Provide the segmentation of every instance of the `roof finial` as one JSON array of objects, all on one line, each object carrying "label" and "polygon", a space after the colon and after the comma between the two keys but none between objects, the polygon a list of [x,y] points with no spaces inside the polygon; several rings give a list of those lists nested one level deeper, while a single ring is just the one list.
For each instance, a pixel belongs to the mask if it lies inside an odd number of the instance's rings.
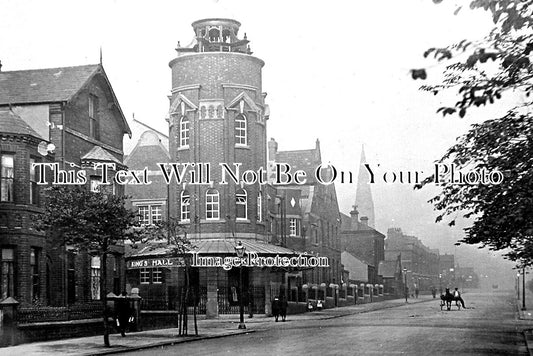
[{"label": "roof finial", "polygon": [[101,66],[103,64],[102,51],[102,46],[100,46],[100,50],[99,52],[100,56],[100,60],[99,62]]},{"label": "roof finial", "polygon": [[2,64],[0,59],[0,71],[1,73]]}]

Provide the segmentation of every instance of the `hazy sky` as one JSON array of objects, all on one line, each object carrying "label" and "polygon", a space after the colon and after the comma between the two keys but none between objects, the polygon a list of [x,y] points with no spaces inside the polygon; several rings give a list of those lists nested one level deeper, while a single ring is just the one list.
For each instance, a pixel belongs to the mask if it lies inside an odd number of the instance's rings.
[{"label": "hazy sky", "polygon": [[[192,21],[209,17],[230,17],[242,22],[240,37],[246,31],[254,55],[266,61],[263,73],[263,91],[267,91],[271,114],[268,124],[268,136],[278,140],[280,150],[313,148],[317,137],[321,142],[323,160],[357,176],[361,145],[365,144],[367,162],[381,171],[423,171],[429,175],[433,163],[473,121],[492,113],[499,108],[476,112],[476,117],[458,118],[443,118],[435,113],[441,102],[449,102],[450,97],[432,96],[417,89],[423,82],[411,80],[409,69],[436,64],[421,56],[428,47],[443,46],[466,38],[479,39],[492,27],[489,14],[464,8],[455,16],[456,0],[436,5],[431,0],[331,1],[231,1],[220,0],[172,1],[58,1],[0,0],[2,19],[0,23],[0,59],[5,70],[53,67],[98,63],[99,47],[103,47],[103,64],[124,112],[129,120],[132,116],[166,132],[165,120],[171,84],[169,61],[174,58],[177,41],[186,46],[193,38]],[[426,202],[430,191],[414,192],[409,186],[398,184],[374,184],[373,188],[377,228],[384,233],[392,225],[420,237],[428,246],[453,253],[453,244],[460,236],[460,230],[434,224],[434,212]],[[337,187],[341,211],[348,213],[355,199],[355,185],[345,184]],[[437,78],[443,64],[429,70],[429,78]]]}]

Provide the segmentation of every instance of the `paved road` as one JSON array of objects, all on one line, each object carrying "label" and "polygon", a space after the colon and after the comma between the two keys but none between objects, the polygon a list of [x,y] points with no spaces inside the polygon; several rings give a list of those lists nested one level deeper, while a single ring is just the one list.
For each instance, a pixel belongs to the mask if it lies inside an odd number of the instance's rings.
[{"label": "paved road", "polygon": [[387,355],[395,354],[412,355],[528,355],[521,329],[527,327],[528,321],[516,321],[516,296],[511,292],[499,292],[488,295],[475,293],[463,295],[468,309],[464,310],[441,311],[436,300],[424,303],[410,304],[394,308],[351,315],[325,320],[308,320],[279,323],[270,322],[256,327],[256,332],[248,334],[218,339],[214,339],[128,353],[128,355],[215,355],[219,354],[266,355]]}]

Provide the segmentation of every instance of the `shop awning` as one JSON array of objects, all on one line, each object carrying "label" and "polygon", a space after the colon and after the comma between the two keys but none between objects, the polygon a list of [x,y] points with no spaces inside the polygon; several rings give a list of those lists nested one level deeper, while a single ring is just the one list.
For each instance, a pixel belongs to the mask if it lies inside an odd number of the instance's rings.
[{"label": "shop awning", "polygon": [[[271,263],[273,268],[281,267],[290,270],[299,270],[314,267],[312,264],[297,264],[303,259],[311,259],[310,263],[319,261],[318,257],[284,247],[267,243],[259,240],[233,239],[198,239],[196,240],[188,240],[191,242],[188,253],[192,256],[194,261],[198,260],[198,256],[217,259],[221,258],[236,257],[235,245],[236,247],[239,240],[244,247],[247,255],[267,259],[260,262],[266,264]],[[128,248],[126,260],[128,269],[156,267],[177,267],[185,265],[182,257],[177,257],[173,252],[171,247],[163,244],[156,246],[152,245],[143,246],[136,249]],[[251,257],[250,261],[258,261]],[[291,261],[288,265],[286,261]]]}]

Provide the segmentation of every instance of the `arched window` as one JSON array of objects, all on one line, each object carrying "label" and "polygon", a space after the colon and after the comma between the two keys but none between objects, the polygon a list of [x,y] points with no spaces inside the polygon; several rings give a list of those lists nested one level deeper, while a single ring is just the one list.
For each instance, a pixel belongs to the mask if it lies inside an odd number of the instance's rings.
[{"label": "arched window", "polygon": [[219,192],[215,189],[209,189],[206,193],[206,219],[209,220],[215,220],[219,219],[220,213],[219,196]]},{"label": "arched window", "polygon": [[222,32],[222,41],[225,43],[230,43],[231,41],[231,35],[229,30],[228,29],[224,29]]},{"label": "arched window", "polygon": [[212,42],[220,42],[220,33],[219,29],[215,28],[213,28],[209,30],[209,41]]},{"label": "arched window", "polygon": [[244,189],[240,189],[236,191],[236,219],[245,220],[247,219],[247,194],[245,190]]},{"label": "arched window", "polygon": [[182,222],[189,222],[190,220],[190,195],[188,191],[184,190],[181,194],[180,204],[181,208],[181,212],[180,216]]},{"label": "arched window", "polygon": [[236,145],[246,146],[247,144],[247,125],[246,118],[244,115],[240,114],[236,116],[235,123],[235,141]]},{"label": "arched window", "polygon": [[258,192],[257,201],[257,220],[258,222],[262,222],[262,196],[260,191]]},{"label": "arched window", "polygon": [[180,120],[179,127],[179,142],[180,142],[179,146],[182,147],[188,147],[189,145],[190,132],[189,129],[189,121],[187,117],[186,116],[182,116]]}]

